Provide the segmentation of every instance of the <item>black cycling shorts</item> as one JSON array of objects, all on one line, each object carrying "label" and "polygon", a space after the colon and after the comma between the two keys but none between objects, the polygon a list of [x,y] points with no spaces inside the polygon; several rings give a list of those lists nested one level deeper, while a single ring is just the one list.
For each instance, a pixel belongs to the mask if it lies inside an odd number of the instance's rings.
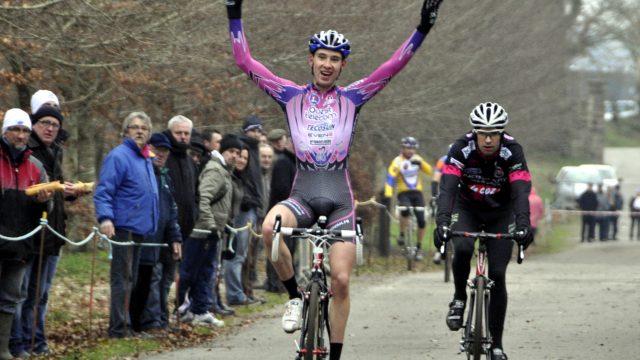
[{"label": "black cycling shorts", "polygon": [[[415,190],[410,190],[408,191],[400,192],[397,196],[398,201],[398,205],[403,206],[424,207],[425,203],[424,198],[422,192]],[[413,210],[417,220],[418,227],[422,229],[426,227],[426,224],[424,210]],[[400,212],[401,216],[405,217],[409,216],[409,210],[404,210]]]}]

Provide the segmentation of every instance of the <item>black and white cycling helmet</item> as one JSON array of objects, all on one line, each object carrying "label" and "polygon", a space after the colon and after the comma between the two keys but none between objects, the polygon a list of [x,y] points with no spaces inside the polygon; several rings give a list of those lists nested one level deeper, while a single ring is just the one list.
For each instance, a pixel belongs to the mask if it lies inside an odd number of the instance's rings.
[{"label": "black and white cycling helmet", "polygon": [[401,143],[402,147],[406,148],[417,149],[419,146],[418,141],[413,137],[404,137],[401,139]]},{"label": "black and white cycling helmet", "polygon": [[509,119],[506,110],[497,103],[487,102],[486,103],[482,103],[476,106],[470,114],[470,118],[469,119],[470,123],[474,129],[480,129],[489,128],[504,129],[508,123]]},{"label": "black and white cycling helmet", "polygon": [[343,55],[343,59],[346,59],[350,53],[351,44],[346,37],[342,34],[334,30],[329,30],[325,31],[322,31],[318,33],[311,37],[308,44],[310,53],[314,54],[319,48],[331,50],[338,51]]}]

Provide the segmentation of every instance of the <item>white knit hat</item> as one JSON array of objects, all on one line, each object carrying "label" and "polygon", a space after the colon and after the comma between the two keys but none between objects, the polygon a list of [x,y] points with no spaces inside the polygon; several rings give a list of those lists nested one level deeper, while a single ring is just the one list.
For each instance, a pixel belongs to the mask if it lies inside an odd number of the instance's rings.
[{"label": "white knit hat", "polygon": [[38,90],[32,95],[31,100],[31,112],[32,114],[36,113],[43,104],[50,102],[55,103],[59,108],[59,101],[57,96],[52,92],[48,90]]},{"label": "white knit hat", "polygon": [[31,122],[29,114],[22,110],[18,108],[14,108],[9,110],[5,113],[3,122],[2,127],[2,133],[4,134],[8,128],[15,126],[27,126],[31,131]]}]

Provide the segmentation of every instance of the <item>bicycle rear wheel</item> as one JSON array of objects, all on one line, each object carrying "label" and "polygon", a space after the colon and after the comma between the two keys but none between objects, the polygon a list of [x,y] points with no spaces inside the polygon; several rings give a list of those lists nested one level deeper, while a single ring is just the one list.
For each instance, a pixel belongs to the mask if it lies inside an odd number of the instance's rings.
[{"label": "bicycle rear wheel", "polygon": [[315,352],[318,350],[319,340],[323,335],[323,329],[324,323],[320,317],[322,313],[320,307],[322,306],[320,300],[320,284],[314,281],[310,286],[310,294],[308,302],[308,310],[306,314],[304,334],[302,339],[304,359],[307,360],[311,360],[316,359]]},{"label": "bicycle rear wheel", "polygon": [[486,310],[484,302],[485,296],[485,278],[479,275],[476,279],[475,314],[474,325],[473,342],[472,346],[473,350],[473,360],[480,360],[484,354],[483,341],[485,333],[485,327],[483,322],[485,318],[485,312]]},{"label": "bicycle rear wheel", "polygon": [[415,255],[415,251],[413,246],[412,243],[413,238],[412,223],[410,222],[407,228],[407,238],[405,239],[406,243],[405,252],[405,256],[407,260],[407,270],[410,271],[413,269],[413,264]]}]

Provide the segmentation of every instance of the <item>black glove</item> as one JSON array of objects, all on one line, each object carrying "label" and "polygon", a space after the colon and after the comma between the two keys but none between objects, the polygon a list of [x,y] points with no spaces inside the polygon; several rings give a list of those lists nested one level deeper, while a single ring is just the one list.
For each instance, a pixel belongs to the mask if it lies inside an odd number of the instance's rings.
[{"label": "black glove", "polygon": [[440,5],[443,0],[425,0],[422,6],[421,13],[421,22],[416,29],[426,35],[430,30],[435,23],[437,17],[438,11]]},{"label": "black glove", "polygon": [[448,224],[438,224],[434,230],[434,234],[433,236],[435,248],[440,252],[442,245],[450,240],[451,236],[451,230]]},{"label": "black glove", "polygon": [[533,241],[533,234],[529,226],[523,225],[518,225],[514,234],[515,236],[515,240],[526,250]]},{"label": "black glove", "polygon": [[240,19],[241,17],[241,10],[242,0],[225,0],[225,4],[227,8],[227,12],[229,20],[230,19]]},{"label": "black glove", "polygon": [[381,199],[381,204],[385,206],[386,209],[389,209],[391,204],[391,198],[386,196]]}]

